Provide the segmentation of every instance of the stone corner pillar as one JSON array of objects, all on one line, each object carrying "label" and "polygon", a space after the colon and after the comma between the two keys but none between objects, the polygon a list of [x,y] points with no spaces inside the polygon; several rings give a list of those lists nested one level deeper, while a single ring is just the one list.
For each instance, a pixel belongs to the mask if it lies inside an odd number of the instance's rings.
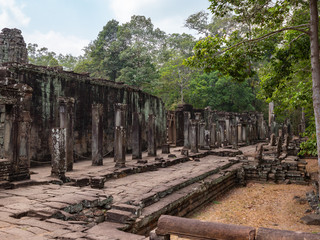
[{"label": "stone corner pillar", "polygon": [[103,165],[103,114],[103,105],[101,104],[93,104],[92,107],[92,165],[98,166]]}]

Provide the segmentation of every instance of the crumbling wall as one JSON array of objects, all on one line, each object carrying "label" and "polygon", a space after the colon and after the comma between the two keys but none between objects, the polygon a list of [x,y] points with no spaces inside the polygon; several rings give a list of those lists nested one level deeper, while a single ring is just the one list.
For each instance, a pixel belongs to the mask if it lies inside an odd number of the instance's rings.
[{"label": "crumbling wall", "polygon": [[87,76],[64,71],[60,68],[50,68],[24,64],[5,63],[2,68],[3,74],[17,81],[28,85],[33,88],[32,102],[30,106],[30,111],[32,120],[31,137],[31,158],[32,162],[37,162],[50,161],[49,146],[50,129],[54,127],[59,127],[59,97],[71,97],[75,99],[74,128],[74,149],[76,158],[87,157],[91,155],[91,121],[92,117],[91,110],[92,103],[100,103],[103,105],[104,153],[105,154],[113,151],[114,129],[114,103],[124,103],[128,105],[126,120],[128,150],[131,150],[131,138],[132,112],[141,112],[143,117],[142,121],[144,125],[142,135],[144,142],[143,146],[146,148],[146,124],[149,114],[154,114],[156,118],[157,145],[159,145],[165,142],[166,138],[166,115],[163,102],[158,98],[142,91],[123,84],[100,79],[92,79]]}]

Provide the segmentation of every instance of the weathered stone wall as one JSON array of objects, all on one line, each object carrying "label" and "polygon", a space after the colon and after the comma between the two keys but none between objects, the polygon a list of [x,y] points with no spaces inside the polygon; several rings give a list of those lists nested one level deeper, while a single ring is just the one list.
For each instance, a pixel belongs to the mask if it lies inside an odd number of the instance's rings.
[{"label": "weathered stone wall", "polygon": [[33,90],[32,102],[30,106],[30,111],[32,120],[31,137],[31,160],[37,162],[50,161],[49,146],[49,139],[51,128],[59,127],[59,97],[71,97],[75,99],[74,128],[74,138],[75,142],[74,149],[76,157],[83,156],[89,156],[91,152],[91,129],[92,113],[91,109],[93,103],[99,103],[103,104],[104,154],[113,151],[114,129],[114,103],[124,103],[128,105],[128,110],[126,114],[127,142],[128,150],[131,150],[131,138],[132,116],[133,111],[142,113],[143,130],[142,135],[143,141],[143,147],[146,148],[146,124],[149,114],[154,114],[156,118],[157,145],[164,143],[166,139],[166,114],[163,102],[158,98],[123,84],[99,79],[92,79],[87,76],[64,71],[59,68],[52,68],[42,67],[25,64],[6,63],[2,65],[0,77],[5,76],[15,80],[15,81],[29,85]]}]

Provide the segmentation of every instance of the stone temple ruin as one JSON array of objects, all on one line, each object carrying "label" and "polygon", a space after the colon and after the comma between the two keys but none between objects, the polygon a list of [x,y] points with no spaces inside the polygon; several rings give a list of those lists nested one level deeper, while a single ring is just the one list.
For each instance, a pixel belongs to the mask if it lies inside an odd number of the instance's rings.
[{"label": "stone temple ruin", "polygon": [[[91,78],[86,74],[81,74],[65,71],[59,67],[45,67],[28,64],[26,47],[20,29],[3,29],[0,35],[0,188],[15,188],[34,184],[38,185],[52,183],[59,184],[59,191],[54,198],[48,198],[46,208],[16,209],[11,217],[39,217],[51,224],[70,220],[76,221],[84,228],[81,232],[68,228],[70,232],[79,234],[74,239],[82,237],[94,240],[98,225],[110,230],[110,221],[124,224],[120,228],[130,233],[147,234],[155,227],[160,214],[184,216],[232,188],[249,180],[260,181],[288,182],[304,184],[308,181],[304,161],[296,157],[296,150],[300,140],[292,140],[292,134],[288,125],[283,125],[280,131],[275,132],[264,120],[262,113],[255,112],[235,113],[214,111],[209,108],[203,109],[195,109],[189,104],[180,105],[175,111],[166,111],[163,102],[158,98],[123,83]],[[29,175],[34,171],[48,171],[46,181],[35,175]],[[142,173],[154,174],[147,179],[136,181]],[[157,185],[144,192],[138,189],[150,187],[154,178]],[[77,165],[89,161],[83,171],[78,168],[74,171]],[[199,166],[198,172],[178,172],[194,168]],[[171,174],[160,172],[173,167]],[[131,175],[138,176],[122,185]],[[48,233],[52,238],[61,236]],[[89,217],[86,213],[90,210],[93,215]],[[258,143],[255,148],[249,146]],[[24,197],[29,197],[28,192]],[[135,184],[132,190],[131,184]]]}]

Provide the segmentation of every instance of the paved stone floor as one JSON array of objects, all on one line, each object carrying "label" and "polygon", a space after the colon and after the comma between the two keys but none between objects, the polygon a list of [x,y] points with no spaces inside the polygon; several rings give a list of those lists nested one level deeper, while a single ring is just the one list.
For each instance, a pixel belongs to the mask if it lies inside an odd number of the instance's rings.
[{"label": "paved stone floor", "polygon": [[[157,191],[161,188],[169,187],[174,183],[178,181],[186,181],[191,178],[205,173],[222,166],[228,163],[228,158],[210,155],[195,161],[189,161],[177,164],[164,168],[158,168],[154,171],[149,171],[106,181],[104,189],[94,189],[89,186],[81,187],[77,187],[66,184],[61,185],[57,184],[40,184],[53,180],[50,176],[50,166],[36,168],[32,168],[31,181],[40,185],[27,186],[6,190],[4,189],[0,190],[0,239],[93,239],[145,239],[145,237],[137,235],[129,234],[116,229],[122,225],[116,223],[104,222],[97,225],[89,224],[85,224],[80,221],[64,221],[51,217],[54,215],[61,214],[61,210],[70,206],[75,206],[80,202],[90,205],[94,202],[98,204],[108,202],[113,197],[113,204],[125,203],[135,201],[153,193]],[[114,163],[112,158],[104,158],[104,166],[91,166],[91,161],[82,161],[74,164],[74,171],[66,173],[69,178],[77,178],[102,176],[115,170]],[[138,164],[128,156],[127,167],[131,167]],[[180,153],[177,148],[171,152],[179,157]],[[143,157],[151,163],[155,158]],[[161,155],[165,157],[168,155]]]}]

